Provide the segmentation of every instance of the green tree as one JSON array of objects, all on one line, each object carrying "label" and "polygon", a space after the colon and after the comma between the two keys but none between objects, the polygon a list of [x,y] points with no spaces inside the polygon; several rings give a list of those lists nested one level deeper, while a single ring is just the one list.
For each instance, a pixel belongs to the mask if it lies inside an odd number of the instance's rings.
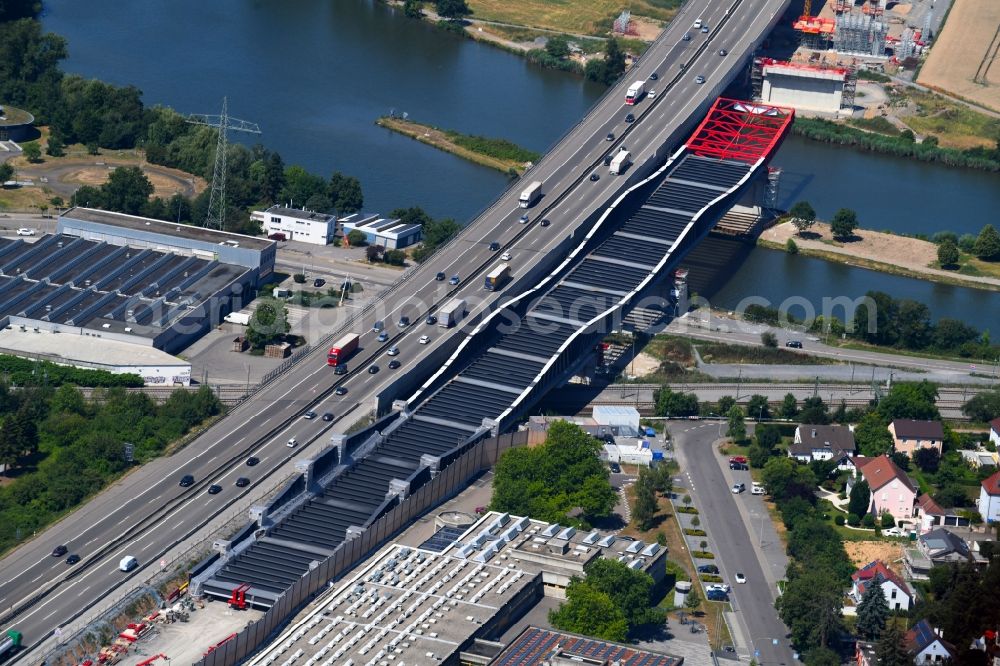
[{"label": "green tree", "polygon": [[818,395],[808,397],[804,400],[801,411],[799,415],[799,422],[806,424],[825,424],[829,422],[828,407]]},{"label": "green tree", "polygon": [[546,52],[552,57],[562,59],[569,55],[570,51],[568,41],[566,37],[562,35],[554,35],[547,39],[545,47]]},{"label": "green tree", "polygon": [[841,660],[838,654],[830,648],[822,647],[814,647],[807,651],[803,655],[803,663],[807,666],[841,666]]},{"label": "green tree", "polygon": [[801,234],[814,225],[816,220],[816,212],[808,201],[800,201],[795,203],[789,211],[792,224],[797,229],[797,233]]},{"label": "green tree", "polygon": [[352,214],[360,211],[364,203],[364,199],[360,181],[356,178],[344,175],[336,171],[331,177],[328,188],[327,195],[332,203],[334,209],[340,215]]},{"label": "green tree", "polygon": [[840,208],[834,215],[831,221],[830,225],[834,238],[841,239],[848,239],[853,236],[854,232],[859,226],[856,212],[850,209]]},{"label": "green tree", "polygon": [[974,421],[986,423],[994,419],[1000,417],[1000,389],[993,389],[995,390],[983,392],[973,397],[962,406],[962,413]]},{"label": "green tree", "polygon": [[925,304],[908,299],[899,300],[899,308],[897,318],[897,323],[899,331],[899,345],[907,349],[924,349],[930,342],[933,328],[930,317],[930,310]]},{"label": "green tree", "polygon": [[669,416],[674,417],[695,415],[699,413],[699,406],[696,394],[671,391],[668,387],[664,386],[657,391],[654,396],[654,400],[656,404],[656,412],[658,416]]},{"label": "green tree", "polygon": [[982,229],[977,237],[973,246],[973,253],[979,259],[992,261],[1000,258],[1000,235],[992,224],[987,224]]},{"label": "green tree", "polygon": [[358,247],[366,245],[366,235],[361,231],[357,229],[353,229],[347,234],[346,238],[349,245],[353,247]]},{"label": "green tree", "polygon": [[6,162],[2,162],[4,163],[0,163],[0,185],[6,182],[14,179],[15,170],[13,166]]},{"label": "green tree", "polygon": [[785,249],[788,254],[792,255],[796,255],[800,252],[798,246],[792,238],[789,238],[786,242]]},{"label": "green tree", "polygon": [[610,85],[616,81],[625,71],[625,54],[616,38],[612,37],[605,42],[605,83]]},{"label": "green tree", "polygon": [[290,329],[287,319],[287,310],[283,303],[271,298],[259,299],[258,305],[248,325],[246,336],[248,341],[253,348],[260,349],[285,335]]},{"label": "green tree", "polygon": [[769,331],[765,331],[761,333],[761,342],[765,347],[770,348],[776,348],[778,345],[778,341],[776,336],[773,332]]},{"label": "green tree", "polygon": [[106,209],[135,215],[141,212],[154,191],[153,185],[139,167],[119,167],[112,172],[107,180],[101,187],[101,198],[103,205]]},{"label": "green tree", "polygon": [[868,482],[862,479],[852,486],[849,498],[848,513],[860,517],[868,514],[869,508],[871,501],[871,494]]},{"label": "green tree", "polygon": [[876,663],[880,666],[912,666],[913,660],[905,646],[903,633],[893,622],[886,627],[876,645],[875,652]]},{"label": "green tree", "polygon": [[770,418],[769,404],[767,397],[759,394],[753,394],[750,398],[747,404],[747,415],[759,421]]},{"label": "green tree", "polygon": [[878,414],[874,412],[870,412],[863,417],[855,427],[854,434],[859,453],[867,457],[876,457],[888,452],[893,444],[892,438],[887,428],[888,423]]},{"label": "green tree", "polygon": [[624,612],[631,633],[635,628],[647,625],[662,625],[666,619],[665,611],[652,605],[652,595],[654,587],[654,580],[649,574],[632,569],[616,560],[597,558],[586,567],[586,582],[609,596],[614,604]]},{"label": "green tree", "polygon": [[762,478],[769,492],[776,500],[797,497],[812,499],[817,480],[809,467],[801,465],[786,456],[770,458],[764,467]]},{"label": "green tree", "polygon": [[632,510],[632,516],[641,530],[645,531],[651,528],[658,506],[655,492],[654,483],[648,470],[642,469],[635,486],[635,504]]},{"label": "green tree", "polygon": [[743,409],[735,404],[727,414],[728,420],[727,436],[737,442],[741,442],[745,440],[747,435]]},{"label": "green tree", "polygon": [[684,607],[693,612],[697,610],[700,606],[701,602],[700,596],[696,587],[693,584],[691,590],[685,595]]},{"label": "green tree", "polygon": [[888,425],[891,420],[904,418],[922,420],[933,420],[941,418],[935,403],[938,397],[938,390],[937,385],[925,379],[918,382],[899,382],[895,383],[889,393],[879,401],[876,411]]},{"label": "green tree", "polygon": [[869,640],[877,639],[885,628],[890,610],[881,587],[876,581],[872,581],[867,587],[857,608],[856,629]]},{"label": "green tree", "polygon": [[940,464],[940,454],[936,448],[919,448],[914,453],[914,462],[918,468],[927,473],[933,474],[938,471]]},{"label": "green tree", "polygon": [[573,578],[567,588],[567,600],[556,609],[550,610],[548,618],[551,625],[559,629],[610,641],[621,642],[626,639],[628,631],[628,622],[622,609],[614,604],[610,596],[597,589],[585,580]]},{"label": "green tree", "polygon": [[728,395],[720,397],[717,405],[720,416],[727,416],[736,404],[735,398]]},{"label": "green tree", "polygon": [[21,146],[23,153],[27,160],[31,163],[37,163],[41,161],[42,150],[36,140],[22,144]]},{"label": "green tree", "polygon": [[820,568],[810,567],[802,571],[795,571],[790,575],[784,591],[775,604],[781,618],[789,628],[793,643],[804,650],[819,647],[827,647],[842,628],[842,583],[830,572]]},{"label": "green tree", "polygon": [[49,156],[56,157],[61,157],[65,155],[64,144],[58,134],[52,133],[48,139],[46,147],[46,152]]},{"label": "green tree", "polygon": [[960,253],[957,244],[953,241],[947,240],[938,245],[937,254],[938,261],[942,268],[952,268],[957,267],[960,257]]},{"label": "green tree", "polygon": [[779,411],[781,418],[790,420],[795,418],[798,414],[798,401],[792,393],[787,393],[784,397],[781,405]]},{"label": "green tree", "polygon": [[468,6],[464,0],[435,0],[436,13],[443,18],[451,20],[461,19],[472,14],[472,10]]},{"label": "green tree", "polygon": [[405,0],[404,5],[404,15],[409,18],[413,18],[417,19],[422,18],[423,14],[422,9],[423,4],[422,0]]}]

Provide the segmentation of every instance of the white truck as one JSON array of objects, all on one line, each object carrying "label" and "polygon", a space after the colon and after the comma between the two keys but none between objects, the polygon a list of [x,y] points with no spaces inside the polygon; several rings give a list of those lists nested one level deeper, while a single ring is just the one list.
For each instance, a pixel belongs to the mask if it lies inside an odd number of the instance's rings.
[{"label": "white truck", "polygon": [[619,175],[625,171],[631,163],[630,154],[628,150],[620,150],[612,159],[609,167],[611,175]]},{"label": "white truck", "polygon": [[245,326],[249,324],[252,314],[245,312],[232,312],[224,316],[224,321],[239,324]]},{"label": "white truck", "polygon": [[542,181],[534,181],[525,188],[520,195],[519,200],[519,206],[523,208],[527,208],[534,204],[540,197],[542,193]]},{"label": "white truck", "polygon": [[466,315],[466,303],[464,299],[457,298],[452,300],[439,311],[437,316],[439,326],[449,328],[457,324]]},{"label": "white truck", "polygon": [[629,86],[626,95],[625,101],[626,105],[634,105],[641,99],[644,93],[645,82],[639,79]]}]

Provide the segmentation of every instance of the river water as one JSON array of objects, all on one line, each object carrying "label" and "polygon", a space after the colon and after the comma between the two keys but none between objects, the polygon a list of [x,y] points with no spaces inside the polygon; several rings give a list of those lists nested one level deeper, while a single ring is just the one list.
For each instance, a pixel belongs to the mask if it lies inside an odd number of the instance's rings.
[{"label": "river water", "polygon": [[[170,105],[182,112],[217,113],[223,95],[228,95],[231,115],[259,123],[264,133],[259,139],[286,159],[323,175],[338,170],[361,178],[366,210],[385,212],[395,207],[421,205],[433,215],[453,217],[464,223],[506,187],[507,177],[374,126],[376,117],[394,110],[417,120],[470,133],[506,138],[542,152],[580,119],[604,90],[574,76],[530,66],[522,58],[415,22],[372,0],[252,0],[145,2],[46,0],[44,27],[68,37],[70,55],[65,70],[120,84],[132,83],[143,90],[146,103]],[[927,234],[944,229],[973,234],[1000,209],[1000,176],[868,154],[789,137],[772,163],[783,169],[779,202],[786,207],[803,198],[811,202],[821,217],[828,218],[840,207],[857,209],[863,228]],[[1000,332],[1000,298],[995,293],[943,286],[761,249],[726,259],[733,276],[712,291],[712,303],[731,308],[747,295],[759,296],[776,305],[796,296],[821,311],[823,298],[843,296],[853,299],[872,288],[927,303],[936,317],[955,317]]]}]

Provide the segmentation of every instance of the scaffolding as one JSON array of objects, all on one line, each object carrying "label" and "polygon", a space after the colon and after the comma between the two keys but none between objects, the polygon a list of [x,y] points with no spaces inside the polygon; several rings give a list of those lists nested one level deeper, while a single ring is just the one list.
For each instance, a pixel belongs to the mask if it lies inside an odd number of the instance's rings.
[{"label": "scaffolding", "polygon": [[764,61],[758,57],[754,57],[751,61],[751,69],[750,74],[752,98],[755,101],[760,101],[762,98],[763,84],[763,69]]},{"label": "scaffolding", "polygon": [[626,9],[614,20],[613,27],[614,34],[631,35],[637,35],[638,32],[631,19],[630,11]]},{"label": "scaffolding", "polygon": [[781,173],[781,169],[777,167],[768,166],[767,178],[763,198],[763,207],[771,211],[776,210],[779,197],[779,190]]},{"label": "scaffolding", "polygon": [[856,97],[857,81],[857,67],[853,65],[848,68],[843,87],[842,93],[841,108],[853,110]]},{"label": "scaffolding", "polygon": [[915,41],[914,30],[908,27],[903,33],[896,49],[895,56],[901,61],[913,56],[915,52]]},{"label": "scaffolding", "polygon": [[837,15],[834,36],[833,35],[834,49],[839,53],[865,56],[870,57],[885,57],[885,47],[888,28],[880,13],[867,13],[846,12]]}]

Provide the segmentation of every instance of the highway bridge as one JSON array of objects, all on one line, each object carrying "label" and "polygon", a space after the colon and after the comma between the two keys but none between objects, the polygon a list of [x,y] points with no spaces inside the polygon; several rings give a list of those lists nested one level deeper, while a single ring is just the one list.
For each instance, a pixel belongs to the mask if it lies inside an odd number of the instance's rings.
[{"label": "highway bridge", "polygon": [[[455,239],[331,336],[343,330],[363,331],[362,348],[351,362],[354,373],[335,377],[325,366],[320,347],[175,456],[148,464],[0,562],[0,598],[5,600],[0,628],[21,630],[30,649],[21,656],[33,660],[86,624],[88,619],[185,552],[184,543],[209,536],[222,518],[268,492],[292,470],[295,458],[312,454],[364,414],[362,406],[378,399],[384,408],[396,397],[412,394],[389,428],[371,439],[368,456],[336,461],[337,481],[321,491],[326,504],[309,495],[294,504],[294,513],[255,543],[209,572],[203,583],[206,593],[222,595],[238,582],[250,582],[262,606],[280,594],[284,581],[250,575],[268,565],[268,549],[294,571],[335,548],[346,532],[386,507],[386,489],[396,480],[426,475],[427,463],[442,465],[458,445],[509,425],[571,366],[573,354],[586,347],[598,324],[624,310],[703,235],[762,167],[787,126],[780,110],[759,113],[721,101],[707,124],[692,134],[718,96],[739,73],[786,8],[789,0],[740,0],[723,4],[692,0],[625,78],[527,174],[525,180],[543,180],[546,192],[528,224],[518,224],[517,187],[503,194]],[[396,329],[394,323],[404,313],[416,322],[457,295],[475,303],[469,315],[477,330]],[[498,261],[489,246],[494,240],[515,256],[515,278],[503,293],[483,293],[478,277]],[[658,96],[626,109],[622,103],[628,82],[659,73]],[[595,303],[569,318],[533,306],[537,299],[562,306],[577,290],[586,292]],[[602,160],[627,145],[636,163],[624,177],[606,176]],[[400,347],[401,371],[364,372],[379,362],[389,344]],[[531,324],[555,329],[551,344],[523,351]],[[526,333],[501,331],[501,312],[526,316]],[[47,554],[61,543],[84,559],[73,568]],[[329,538],[321,543],[308,540],[311,520],[328,520]],[[380,344],[370,329],[375,320],[389,321],[394,337]],[[308,408],[337,414],[333,424],[299,419]],[[126,553],[138,557],[143,567],[128,574],[117,571],[117,563]],[[497,381],[482,381],[493,365],[517,358]],[[461,275],[461,284],[453,287],[433,279],[436,272]],[[724,114],[740,128],[728,135],[715,131]],[[759,125],[769,127],[768,141],[746,141]],[[198,481],[190,488],[177,487],[181,474],[193,474]],[[223,495],[208,496],[204,491],[213,482],[225,486]],[[249,489],[231,486],[237,475],[251,478]],[[711,28],[704,34],[689,28],[698,17]],[[419,346],[416,337],[427,330],[437,339]],[[262,460],[255,468],[242,465],[248,454]],[[601,280],[610,271],[622,278],[609,285]],[[424,383],[428,368],[447,367]],[[498,311],[497,300],[522,295]],[[739,155],[742,145],[753,146],[750,157]],[[627,110],[636,114],[635,123],[623,122]],[[284,445],[293,436],[300,444],[295,450]],[[335,387],[347,388],[346,395],[332,395]],[[633,200],[653,196],[643,207]],[[696,139],[679,148],[688,135]]]}]

